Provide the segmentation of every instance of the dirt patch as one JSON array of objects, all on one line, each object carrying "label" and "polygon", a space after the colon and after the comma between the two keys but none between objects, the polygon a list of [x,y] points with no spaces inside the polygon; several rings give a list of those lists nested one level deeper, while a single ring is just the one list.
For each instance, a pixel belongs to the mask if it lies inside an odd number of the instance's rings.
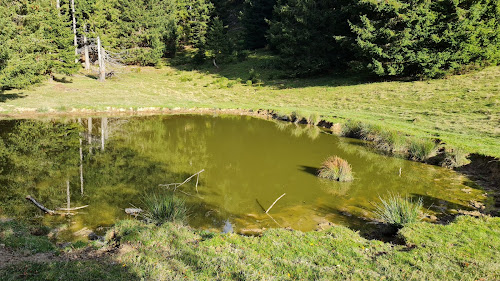
[{"label": "dirt patch", "polygon": [[464,166],[457,168],[456,170],[464,174],[485,190],[493,201],[491,205],[487,204],[486,208],[479,206],[480,208],[473,206],[477,209],[486,209],[483,211],[495,216],[500,216],[500,159],[492,157],[475,154],[471,154],[469,158],[471,162]]},{"label": "dirt patch", "polygon": [[54,252],[46,253],[39,253],[33,254],[28,251],[25,252],[13,250],[0,245],[0,269],[12,265],[25,262],[40,263],[45,263],[80,260],[89,260],[100,259],[108,257],[117,251],[117,249],[111,247],[107,248],[107,247],[95,250],[96,249],[86,248],[79,250],[73,250],[70,252],[63,252],[57,256]]}]

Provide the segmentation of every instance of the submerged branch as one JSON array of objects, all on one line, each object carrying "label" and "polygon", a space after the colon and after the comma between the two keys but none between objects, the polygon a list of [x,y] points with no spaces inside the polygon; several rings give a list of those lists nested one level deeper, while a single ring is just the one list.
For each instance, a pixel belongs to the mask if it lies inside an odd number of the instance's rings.
[{"label": "submerged branch", "polygon": [[83,205],[85,206],[81,206],[72,208],[58,208],[55,210],[66,211],[72,211],[82,209],[87,207],[90,205]]},{"label": "submerged branch", "polygon": [[34,198],[29,195],[24,198],[30,201],[37,207],[46,213],[50,215],[54,215],[56,212],[45,207],[34,199]]},{"label": "submerged branch", "polygon": [[268,213],[271,209],[276,203],[278,201],[284,196],[287,194],[285,193],[283,194],[278,198],[274,201],[274,203],[267,209],[265,213],[268,214]]},{"label": "submerged branch", "polygon": [[174,192],[175,192],[177,188],[181,186],[191,180],[193,177],[198,176],[196,183],[196,191],[197,189],[199,178],[199,174],[200,174],[206,170],[203,169],[198,172],[192,175],[185,180],[181,183],[177,183],[163,184],[159,184],[159,186],[167,187],[174,186]]}]

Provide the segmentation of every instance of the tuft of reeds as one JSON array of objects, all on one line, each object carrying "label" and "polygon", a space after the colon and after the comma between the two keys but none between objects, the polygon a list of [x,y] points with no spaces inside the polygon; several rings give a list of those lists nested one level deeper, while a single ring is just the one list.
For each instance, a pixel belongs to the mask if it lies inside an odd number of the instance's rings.
[{"label": "tuft of reeds", "polygon": [[458,148],[450,148],[445,150],[445,157],[441,163],[440,164],[445,167],[450,168],[454,168],[463,166],[469,163],[468,157],[468,153],[463,150],[464,149]]},{"label": "tuft of reeds", "polygon": [[408,151],[409,157],[415,160],[419,161],[423,161],[429,158],[436,150],[436,146],[437,148],[435,141],[430,139],[417,138],[413,138],[409,140],[408,147]]},{"label": "tuft of reeds", "polygon": [[333,180],[337,180],[342,182],[346,182],[351,181],[355,178],[353,178],[352,168],[350,164],[345,160],[337,156],[331,156],[324,161],[321,166],[318,172],[318,177]]},{"label": "tuft of reeds", "polygon": [[397,227],[401,227],[409,223],[413,223],[419,221],[421,217],[421,210],[423,205],[422,198],[420,198],[416,201],[414,201],[407,196],[403,197],[400,195],[390,194],[387,199],[380,198],[381,202],[377,207],[375,213],[376,216],[385,223]]},{"label": "tuft of reeds", "polygon": [[152,193],[145,196],[143,200],[144,210],[141,216],[148,222],[158,225],[168,222],[183,223],[187,220],[188,210],[184,202],[185,201],[171,193],[161,194],[156,194]]},{"label": "tuft of reeds", "polygon": [[307,123],[311,125],[317,125],[321,120],[321,118],[319,114],[315,112],[316,113],[311,113],[307,119]]}]

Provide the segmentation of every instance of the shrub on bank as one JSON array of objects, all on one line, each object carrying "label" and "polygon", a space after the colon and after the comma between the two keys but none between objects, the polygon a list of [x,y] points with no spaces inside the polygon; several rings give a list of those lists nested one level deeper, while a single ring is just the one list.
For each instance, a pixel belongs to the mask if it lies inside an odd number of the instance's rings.
[{"label": "shrub on bank", "polygon": [[392,194],[386,199],[380,198],[381,202],[377,207],[375,213],[377,217],[385,223],[392,225],[396,227],[401,227],[409,223],[413,223],[419,221],[421,213],[421,209],[423,205],[422,198],[420,198],[415,202],[407,197],[403,197],[399,195]]},{"label": "shrub on bank", "polygon": [[149,194],[144,198],[143,202],[145,206],[144,211],[142,214],[143,218],[148,222],[154,223],[158,225],[168,222],[184,223],[186,221],[187,217],[188,210],[183,200],[169,193],[170,194]]},{"label": "shrub on bank", "polygon": [[408,153],[409,157],[415,160],[422,161],[426,160],[427,159],[435,152],[436,148],[436,144],[433,140],[429,139],[415,138],[411,138],[413,139],[409,139],[408,148]]}]

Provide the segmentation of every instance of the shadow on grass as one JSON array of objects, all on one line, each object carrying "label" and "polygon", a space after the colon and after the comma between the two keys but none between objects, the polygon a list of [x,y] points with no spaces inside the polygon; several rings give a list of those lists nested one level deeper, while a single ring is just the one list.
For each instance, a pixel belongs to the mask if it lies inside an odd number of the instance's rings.
[{"label": "shadow on grass", "polygon": [[369,83],[376,81],[374,77],[367,74],[360,75],[360,74],[331,73],[325,72],[325,73],[306,78],[290,78],[286,71],[277,68],[280,63],[276,56],[267,51],[258,50],[249,56],[246,60],[242,61],[235,60],[227,63],[218,62],[218,68],[208,61],[202,64],[197,64],[189,63],[188,54],[180,54],[177,59],[172,60],[172,67],[184,71],[196,71],[211,75],[218,77],[224,77],[230,80],[239,80],[242,84],[246,84],[248,80],[253,80],[251,85],[282,89],[314,87],[319,86],[335,87],[342,86],[350,86]]},{"label": "shadow on grass", "polygon": [[97,75],[89,74],[85,74],[86,77],[94,80],[98,80],[98,76]]},{"label": "shadow on grass", "polygon": [[119,263],[108,258],[104,259],[101,258],[93,260],[84,260],[62,261],[55,262],[51,261],[25,262],[0,268],[0,279],[3,280],[89,280],[138,280],[141,278],[137,274],[132,272],[126,267]]},{"label": "shadow on grass", "polygon": [[73,83],[73,81],[72,80],[68,80],[67,77],[63,76],[62,78],[58,78],[55,76],[53,76],[53,80],[56,82],[63,83]]},{"label": "shadow on grass", "polygon": [[23,93],[14,93],[4,94],[4,92],[2,91],[0,91],[0,102],[6,102],[6,101],[18,99],[27,97],[28,96]]},{"label": "shadow on grass", "polygon": [[339,219],[340,224],[344,225],[350,229],[354,230],[359,232],[360,236],[366,239],[373,240],[371,239],[379,240],[385,242],[390,242],[398,244],[402,243],[401,239],[397,235],[398,229],[389,225],[374,221],[368,218],[364,217],[357,216],[347,211],[340,210],[333,208],[329,206],[323,205],[318,208],[318,212],[319,211],[326,214],[335,214]]}]

